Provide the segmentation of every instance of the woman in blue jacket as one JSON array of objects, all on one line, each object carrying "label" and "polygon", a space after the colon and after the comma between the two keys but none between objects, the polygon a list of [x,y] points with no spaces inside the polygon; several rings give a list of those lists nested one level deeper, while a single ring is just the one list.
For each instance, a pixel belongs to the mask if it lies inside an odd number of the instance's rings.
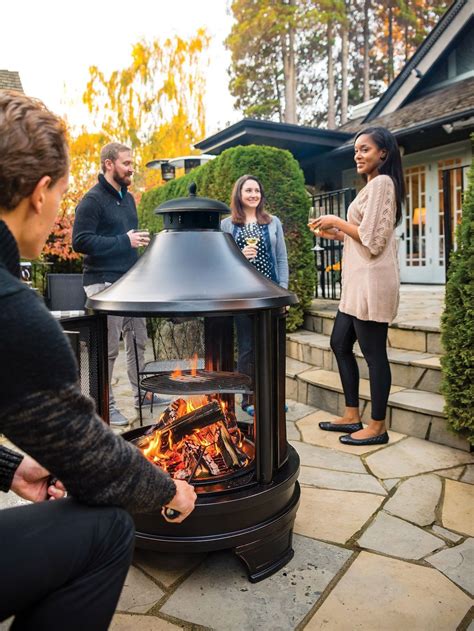
[{"label": "woman in blue jacket", "polygon": [[[265,196],[262,184],[258,178],[247,174],[239,178],[236,182],[233,189],[230,206],[232,211],[230,216],[224,219],[221,223],[222,230],[231,234],[244,255],[263,275],[285,288],[288,288],[288,260],[282,225],[278,217],[270,215],[265,209]],[[250,317],[245,315],[240,315],[235,318],[239,351],[238,364],[238,371],[253,377],[254,370],[252,324]],[[254,407],[249,396],[245,394],[242,401],[242,408],[250,415],[254,416]]]}]

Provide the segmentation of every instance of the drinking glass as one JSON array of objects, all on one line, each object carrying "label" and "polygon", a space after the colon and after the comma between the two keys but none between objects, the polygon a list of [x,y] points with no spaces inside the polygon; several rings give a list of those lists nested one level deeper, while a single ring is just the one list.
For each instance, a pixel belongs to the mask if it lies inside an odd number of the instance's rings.
[{"label": "drinking glass", "polygon": [[[246,237],[245,242],[246,240],[246,245],[254,247],[257,247],[260,239],[260,237],[254,235],[252,236]],[[251,259],[254,260],[256,259]]]},{"label": "drinking glass", "polygon": [[[308,220],[308,226],[312,223],[324,213],[324,208],[315,206],[311,206],[309,211]],[[314,251],[318,251],[321,249],[320,246],[316,245],[311,249]],[[313,234],[316,238],[319,234],[319,229],[315,230],[317,231],[313,231]]]}]

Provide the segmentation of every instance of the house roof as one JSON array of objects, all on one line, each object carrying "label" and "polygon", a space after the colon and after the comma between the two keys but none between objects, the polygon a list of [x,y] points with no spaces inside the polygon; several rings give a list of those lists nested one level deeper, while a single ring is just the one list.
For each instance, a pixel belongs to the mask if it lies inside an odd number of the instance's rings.
[{"label": "house roof", "polygon": [[5,70],[0,69],[0,89],[9,89],[18,91],[23,92],[23,88],[22,86],[20,77],[18,72]]},{"label": "house roof", "polygon": [[308,156],[326,152],[339,146],[353,135],[342,130],[329,130],[284,123],[275,122],[246,118],[196,144],[195,147],[207,153],[214,154],[219,154],[226,149],[238,145],[261,144],[274,146],[289,150],[298,159],[303,159]]},{"label": "house roof", "polygon": [[365,118],[366,122],[372,122],[375,118],[394,111],[402,107],[412,93],[418,86],[421,80],[449,46],[462,29],[474,15],[474,0],[455,0],[443,15],[430,33],[420,45],[406,64]]},{"label": "house roof", "polygon": [[425,127],[451,122],[474,115],[474,76],[450,85],[421,97],[393,112],[369,120],[363,117],[350,121],[340,128],[343,131],[351,133],[351,137],[364,128],[371,126],[384,126],[397,135],[410,132],[421,126]]}]

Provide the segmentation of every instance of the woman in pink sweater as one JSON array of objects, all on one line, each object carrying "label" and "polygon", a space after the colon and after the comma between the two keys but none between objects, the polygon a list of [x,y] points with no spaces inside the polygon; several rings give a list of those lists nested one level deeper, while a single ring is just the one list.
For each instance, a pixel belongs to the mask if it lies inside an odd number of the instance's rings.
[{"label": "woman in pink sweater", "polygon": [[[336,357],[345,397],[345,411],[343,416],[332,422],[319,423],[322,430],[344,432],[339,440],[344,444],[357,445],[386,444],[389,439],[385,424],[386,407],[391,385],[391,373],[386,350],[388,325],[396,316],[399,299],[399,275],[395,229],[401,218],[401,207],[405,192],[403,173],[399,149],[395,137],[387,130],[379,126],[360,131],[355,140],[355,160],[358,172],[368,182],[348,208],[347,221],[334,215],[324,215],[312,222],[311,229],[324,238],[344,241],[344,255],[342,267],[342,294],[331,338],[331,347]],[[352,348],[357,339],[368,366],[371,395],[371,419],[366,428],[361,423],[359,409],[359,372]]]}]

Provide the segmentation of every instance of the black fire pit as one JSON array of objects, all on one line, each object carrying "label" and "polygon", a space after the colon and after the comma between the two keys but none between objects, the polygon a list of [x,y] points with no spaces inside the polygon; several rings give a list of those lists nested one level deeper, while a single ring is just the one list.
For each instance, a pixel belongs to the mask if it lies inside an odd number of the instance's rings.
[{"label": "black fire pit", "polygon": [[[164,217],[164,230],[154,236],[145,253],[128,273],[106,290],[88,299],[87,307],[103,314],[166,318],[195,318],[204,324],[203,368],[175,377],[171,371],[148,376],[146,386],[152,391],[173,395],[176,400],[155,426],[141,427],[125,433],[123,437],[141,448],[154,436],[158,445],[168,444],[174,431],[176,443],[185,444],[187,456],[176,470],[169,470],[173,477],[185,479],[189,470],[198,496],[194,512],[181,524],[169,524],[157,513],[135,515],[137,546],[165,552],[199,552],[230,548],[246,564],[250,581],[256,582],[274,573],[292,558],[292,531],[300,494],[298,482],[299,458],[286,439],[285,390],[285,333],[286,307],[297,302],[295,295],[262,276],[242,254],[230,235],[220,231],[220,216],[231,211],[218,201],[197,197],[192,189],[190,196],[165,203],[155,211]],[[234,315],[249,315],[254,327],[255,372],[251,377],[235,372]],[[192,427],[193,414],[189,414],[189,432],[173,415],[183,401],[198,395],[207,395],[205,410],[226,410],[217,425],[211,425],[196,413],[196,427]],[[253,425],[235,421],[236,394],[254,393],[255,415]],[[222,458],[218,443],[229,448]],[[203,433],[207,442],[193,444]],[[214,441],[213,447],[202,447]]]}]

